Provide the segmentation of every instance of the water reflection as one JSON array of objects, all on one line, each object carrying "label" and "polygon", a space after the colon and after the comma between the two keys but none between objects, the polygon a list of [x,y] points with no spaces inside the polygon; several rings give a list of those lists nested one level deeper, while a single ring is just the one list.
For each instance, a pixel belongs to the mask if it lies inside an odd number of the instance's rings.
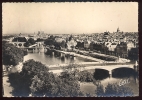
[{"label": "water reflection", "polygon": [[129,68],[126,68],[122,67],[123,68],[117,68],[113,70],[112,71],[112,77],[110,77],[109,72],[109,71],[102,69],[95,69],[94,74],[94,78],[97,80],[103,80],[107,78],[115,78],[119,79],[133,77],[133,78],[137,78],[138,76],[137,72],[133,69]]},{"label": "water reflection", "polygon": [[105,79],[109,77],[109,74],[107,70],[101,69],[95,69],[94,76],[95,79],[97,80],[101,80]]},{"label": "water reflection", "polygon": [[24,56],[24,61],[26,61],[30,59],[34,59],[35,61],[39,61],[44,64],[51,65],[59,64],[72,63],[86,62],[90,62],[91,60],[86,59],[79,57],[75,57],[75,59],[70,58],[70,57],[65,55],[63,59],[62,57],[64,56],[61,56],[61,53],[57,53],[53,54],[52,52],[47,52],[49,53],[44,54],[46,53],[28,53],[28,55]]},{"label": "water reflection", "polygon": [[132,77],[136,76],[136,71],[134,69],[128,68],[116,68],[118,69],[114,69],[112,75],[114,78],[120,78],[129,77],[134,76]]},{"label": "water reflection", "polygon": [[[112,71],[112,77],[109,77],[109,72],[107,70],[101,69],[96,69],[92,70],[94,71],[94,77],[95,79],[100,81],[101,84],[105,87],[109,84],[107,83],[113,84],[117,84],[119,85],[121,81],[129,79],[129,82],[131,83],[123,84],[133,90],[134,95],[138,96],[139,92],[139,84],[136,82],[137,78],[137,74],[135,70],[128,68],[118,68],[113,70]],[[93,82],[83,82],[85,83],[80,83],[81,92],[82,91],[86,93],[89,93],[93,95],[96,92],[94,92],[96,89],[96,85],[93,84]]]}]

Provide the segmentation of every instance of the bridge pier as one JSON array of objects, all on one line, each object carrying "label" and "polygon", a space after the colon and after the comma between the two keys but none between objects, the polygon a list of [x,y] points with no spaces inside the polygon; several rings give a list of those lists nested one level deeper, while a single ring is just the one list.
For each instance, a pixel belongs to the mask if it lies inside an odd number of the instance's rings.
[{"label": "bridge pier", "polygon": [[61,57],[64,55],[61,53],[60,56]]},{"label": "bridge pier", "polygon": [[137,73],[138,69],[138,62],[136,61],[134,67],[134,69]]},{"label": "bridge pier", "polygon": [[113,77],[112,76],[112,70],[109,70],[109,78]]},{"label": "bridge pier", "polygon": [[33,50],[33,54],[35,52],[34,48]]},{"label": "bridge pier", "polygon": [[52,55],[54,56],[54,51],[52,51]]}]

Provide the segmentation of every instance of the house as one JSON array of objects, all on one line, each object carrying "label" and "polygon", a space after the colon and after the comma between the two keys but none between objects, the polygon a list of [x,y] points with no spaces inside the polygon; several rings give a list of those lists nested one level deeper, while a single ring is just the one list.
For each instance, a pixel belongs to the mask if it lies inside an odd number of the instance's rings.
[{"label": "house", "polygon": [[90,43],[92,43],[88,40],[85,40],[84,43],[84,48],[88,49],[90,47]]},{"label": "house", "polygon": [[109,51],[115,51],[115,49],[117,45],[116,43],[110,43],[112,44],[108,47]]},{"label": "house", "polygon": [[77,42],[72,38],[73,39],[69,39],[71,40],[67,42],[67,49],[69,50],[73,50],[73,47],[74,49],[77,44]]},{"label": "house", "polygon": [[60,37],[56,37],[55,40],[57,43],[62,43],[60,42],[64,41],[66,40]]},{"label": "house", "polygon": [[114,43],[110,42],[105,42],[105,46],[107,47],[109,51],[115,51],[115,49],[117,45],[117,43],[113,42]]},{"label": "house", "polygon": [[131,48],[135,48],[135,44],[132,42],[128,42],[127,45],[127,51],[133,49]]},{"label": "house", "polygon": [[127,53],[128,55],[127,50],[127,43],[123,42],[122,42],[116,46],[115,51],[118,55],[119,54],[120,57],[127,57]]}]

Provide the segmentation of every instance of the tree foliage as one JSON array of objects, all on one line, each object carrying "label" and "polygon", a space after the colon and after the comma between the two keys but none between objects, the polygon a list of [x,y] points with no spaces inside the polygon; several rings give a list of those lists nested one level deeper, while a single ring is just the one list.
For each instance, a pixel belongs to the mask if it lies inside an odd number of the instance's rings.
[{"label": "tree foliage", "polygon": [[77,43],[76,47],[79,48],[84,48],[84,42],[77,42]]},{"label": "tree foliage", "polygon": [[47,39],[46,39],[44,43],[44,44],[49,45],[54,45],[55,40],[53,39],[49,39],[51,38]]},{"label": "tree foliage", "polygon": [[33,38],[29,38],[27,42],[26,40],[26,43],[23,45],[26,47],[30,47],[28,46],[32,45],[36,43],[34,39]]},{"label": "tree foliage", "polygon": [[[20,90],[20,86],[21,86],[25,87],[21,89],[23,89],[22,92],[25,90],[27,90],[27,93],[30,94],[30,93],[34,96],[44,96],[51,97],[49,96],[56,97],[70,97],[79,96],[83,96],[83,93],[80,92],[80,87],[77,79],[73,74],[66,72],[63,73],[59,76],[56,75],[51,72],[49,72],[49,68],[42,64],[42,63],[32,60],[29,60],[23,64],[23,68],[21,73],[20,71],[20,80],[19,78],[16,80],[21,81],[23,85],[17,86]],[[18,89],[17,87],[16,89]]]},{"label": "tree foliage", "polygon": [[23,50],[14,46],[13,44],[6,43],[2,43],[2,56],[3,64],[6,65],[17,65],[18,63],[23,61],[23,58],[26,53],[27,52]]},{"label": "tree foliage", "polygon": [[133,96],[133,93],[131,89],[123,85],[124,86],[120,86],[116,83],[112,83],[114,84],[108,84],[105,88],[105,90],[103,89],[104,87],[102,85],[98,85],[96,91],[95,92],[97,96],[111,97],[110,96],[112,97],[114,96],[117,97],[115,96],[119,97],[117,96],[122,97],[129,96]]},{"label": "tree foliage", "polygon": [[138,60],[139,56],[138,58],[139,53],[138,48],[132,48],[128,53],[128,58],[132,60]]},{"label": "tree foliage", "polygon": [[98,85],[95,91],[95,94],[99,97],[101,97],[105,95],[104,90],[102,85]]},{"label": "tree foliage", "polygon": [[94,81],[93,74],[92,74],[86,70],[82,71],[79,73],[79,81],[84,82],[93,82]]},{"label": "tree foliage", "polygon": [[123,42],[122,42],[116,46],[115,51],[116,53],[121,54],[127,54],[127,44]]},{"label": "tree foliage", "polygon": [[27,39],[24,37],[17,37],[15,38],[11,41],[16,42],[18,41],[19,42],[27,42]]}]

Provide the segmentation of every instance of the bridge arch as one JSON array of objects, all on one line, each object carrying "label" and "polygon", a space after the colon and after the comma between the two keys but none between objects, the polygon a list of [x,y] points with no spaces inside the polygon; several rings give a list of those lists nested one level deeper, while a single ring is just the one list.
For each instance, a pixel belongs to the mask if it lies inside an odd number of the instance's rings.
[{"label": "bridge arch", "polygon": [[15,46],[17,46],[17,43],[14,43]]},{"label": "bridge arch", "polygon": [[96,69],[100,69],[107,70],[109,73],[110,77],[112,77],[112,74],[114,70],[120,68],[118,69],[122,68],[120,69],[124,68],[133,69],[134,71],[134,65],[111,65],[109,66],[97,66],[93,67]]},{"label": "bridge arch", "polygon": [[110,77],[109,71],[105,69],[97,68],[96,68],[93,74],[93,77],[97,80],[102,80],[107,78]]},{"label": "bridge arch", "polygon": [[21,47],[23,45],[20,43],[17,45]]},{"label": "bridge arch", "polygon": [[17,47],[24,47],[24,43],[26,42],[13,42],[11,43]]},{"label": "bridge arch", "polygon": [[132,68],[124,67],[119,68],[113,69],[113,77],[120,78],[126,77],[135,76],[137,75],[137,72]]}]

